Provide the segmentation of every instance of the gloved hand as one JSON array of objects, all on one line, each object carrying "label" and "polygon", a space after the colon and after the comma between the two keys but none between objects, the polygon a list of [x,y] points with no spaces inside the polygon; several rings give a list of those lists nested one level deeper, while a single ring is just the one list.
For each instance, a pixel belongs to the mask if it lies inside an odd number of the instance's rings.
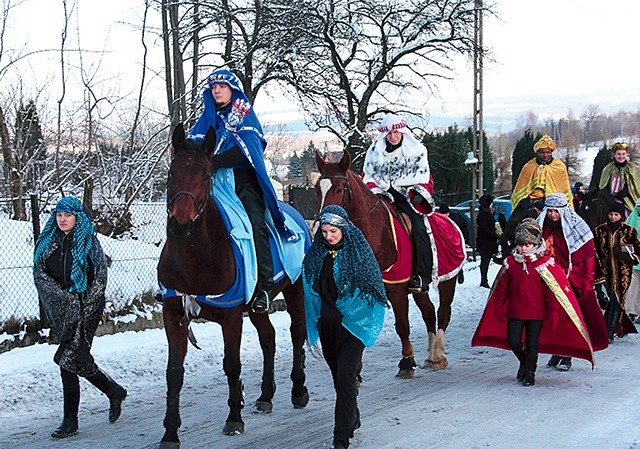
[{"label": "gloved hand", "polygon": [[604,283],[600,283],[602,284],[597,284],[595,287],[597,297],[599,305],[600,306],[602,310],[606,310],[608,306],[610,299]]},{"label": "gloved hand", "polygon": [[633,246],[629,245],[622,243],[624,244],[620,244],[619,251],[617,255],[618,259],[624,262],[631,263],[637,263],[636,257],[633,254]]},{"label": "gloved hand", "polygon": [[617,192],[612,195],[616,198],[616,199],[621,200],[629,195],[629,191],[627,187],[625,186],[624,188]]}]

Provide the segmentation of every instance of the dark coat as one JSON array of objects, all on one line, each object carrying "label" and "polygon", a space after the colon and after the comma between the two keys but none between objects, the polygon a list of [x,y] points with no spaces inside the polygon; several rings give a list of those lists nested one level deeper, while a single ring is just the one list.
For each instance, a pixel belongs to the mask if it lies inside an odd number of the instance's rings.
[{"label": "dark coat", "polygon": [[[70,293],[60,281],[51,276],[49,268],[55,266],[60,269],[55,270],[57,278],[63,277],[62,282],[68,281],[65,267],[58,267],[55,261],[46,262],[52,257],[59,259],[61,254],[66,254],[69,258],[71,253],[61,250],[65,240],[63,233],[58,233],[40,260],[34,267],[34,282],[50,321],[52,332],[60,344],[54,356],[54,362],[69,371],[85,377],[95,374],[98,369],[90,352],[92,341],[105,308],[105,292],[107,281],[107,267],[105,257],[97,238],[93,236],[93,253],[92,262],[93,274],[88,273],[88,277],[91,281],[87,293]],[[65,266],[70,266],[71,261],[67,259]]]},{"label": "dark coat", "polygon": [[477,226],[476,249],[480,254],[496,254],[498,251],[498,236],[496,232],[494,217],[490,210],[482,207],[479,210],[476,220]]}]

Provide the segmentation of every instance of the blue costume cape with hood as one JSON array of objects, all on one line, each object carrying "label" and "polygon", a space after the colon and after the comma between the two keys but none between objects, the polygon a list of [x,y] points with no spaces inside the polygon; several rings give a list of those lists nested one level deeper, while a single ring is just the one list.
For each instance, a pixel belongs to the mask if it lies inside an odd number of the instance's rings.
[{"label": "blue costume cape with hood", "polygon": [[[209,78],[209,85],[203,93],[204,111],[190,132],[188,138],[197,141],[203,141],[207,131],[211,125],[215,129],[217,138],[216,147],[214,154],[221,154],[235,146],[238,146],[254,169],[267,206],[278,230],[286,239],[298,238],[286,225],[283,213],[279,206],[276,193],[267,174],[263,155],[266,145],[262,128],[252,106],[243,120],[236,124],[229,124],[229,117],[233,112],[233,105],[239,100],[243,100],[249,106],[249,100],[241,88],[238,77],[228,70],[222,69],[213,72]],[[231,110],[227,113],[218,112],[211,90],[211,85],[216,83],[228,84],[232,90]]]},{"label": "blue costume cape with hood", "polygon": [[[304,254],[311,244],[309,231],[301,215],[288,204],[278,201],[264,164],[263,154],[266,144],[261,126],[240,85],[239,79],[228,70],[221,69],[213,72],[209,77],[209,85],[203,93],[204,111],[190,132],[188,138],[193,141],[203,141],[209,127],[214,127],[217,139],[214,154],[220,154],[236,146],[240,149],[255,171],[266,204],[265,219],[270,237],[271,252],[274,264],[273,281],[278,283],[286,274],[293,283],[300,276]],[[221,295],[197,295],[197,300],[219,307],[233,307],[242,302],[249,302],[257,281],[257,263],[250,221],[235,191],[234,172],[232,168],[221,168],[215,171],[211,194],[222,216],[225,226],[232,240],[237,269],[236,280],[230,290]],[[212,84],[226,84],[232,88],[232,104],[218,112],[211,90]],[[178,294],[169,286],[160,285],[162,297],[166,298]]]}]

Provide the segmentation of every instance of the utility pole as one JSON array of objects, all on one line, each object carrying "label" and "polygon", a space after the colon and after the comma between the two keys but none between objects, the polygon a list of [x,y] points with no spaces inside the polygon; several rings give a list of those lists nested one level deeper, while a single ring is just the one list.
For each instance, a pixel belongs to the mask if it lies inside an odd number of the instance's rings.
[{"label": "utility pole", "polygon": [[483,193],[483,117],[482,112],[483,108],[482,97],[482,69],[483,65],[482,58],[483,49],[482,42],[482,0],[475,0],[474,17],[474,72],[473,127],[472,150],[474,163],[472,166],[472,197],[470,214],[472,227],[471,245],[473,249],[473,259],[475,262],[476,256],[476,238],[477,234],[476,211],[477,200]]},{"label": "utility pole", "polygon": [[478,160],[478,164],[476,168],[477,176],[477,184],[475,193],[479,196],[484,193],[483,180],[483,149],[484,137],[483,114],[483,46],[482,23],[482,16],[483,0],[475,0],[474,23],[474,107],[473,133],[474,137],[473,142],[473,151],[475,156]]}]

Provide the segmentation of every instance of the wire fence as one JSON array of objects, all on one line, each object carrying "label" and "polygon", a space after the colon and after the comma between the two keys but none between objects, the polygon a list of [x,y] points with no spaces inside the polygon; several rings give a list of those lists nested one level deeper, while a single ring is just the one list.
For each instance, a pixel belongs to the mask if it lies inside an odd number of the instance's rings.
[{"label": "wire fence", "polygon": [[[156,265],[165,240],[166,206],[164,202],[152,203],[135,203],[130,207],[132,227],[125,233],[117,238],[110,238],[102,235],[98,236],[108,261],[107,306],[105,312],[113,320],[130,320],[137,315],[145,316],[150,320],[154,310],[160,309],[152,298],[157,289]],[[34,211],[38,210],[37,204],[28,210],[28,221],[9,220],[10,202],[0,200],[0,250],[3,255],[0,259],[0,344],[4,334],[11,335],[18,333],[37,333],[48,327],[33,281],[33,261],[34,235],[43,227],[51,214],[47,212],[37,215],[34,220]]]}]

